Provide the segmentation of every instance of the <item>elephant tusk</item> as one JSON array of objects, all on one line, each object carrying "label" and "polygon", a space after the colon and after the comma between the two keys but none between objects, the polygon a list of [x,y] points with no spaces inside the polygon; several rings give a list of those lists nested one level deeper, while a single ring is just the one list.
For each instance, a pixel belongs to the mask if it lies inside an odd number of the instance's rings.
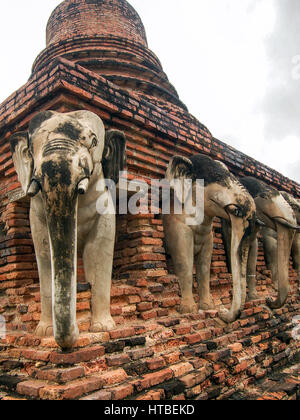
[{"label": "elephant tusk", "polygon": [[27,192],[28,196],[32,198],[36,196],[40,190],[41,189],[40,185],[36,180],[32,180],[32,181],[29,187]]},{"label": "elephant tusk", "polygon": [[289,228],[293,230],[300,231],[300,226],[295,226],[291,224],[282,218],[280,217],[274,217],[273,220],[285,227]]},{"label": "elephant tusk", "polygon": [[256,216],[256,220],[255,220],[257,225],[260,226],[266,227],[264,226],[266,226],[264,222],[263,222],[258,218]]},{"label": "elephant tusk", "polygon": [[80,195],[84,195],[87,191],[89,184],[89,180],[90,179],[86,178],[81,181],[80,182],[78,185],[78,192]]}]

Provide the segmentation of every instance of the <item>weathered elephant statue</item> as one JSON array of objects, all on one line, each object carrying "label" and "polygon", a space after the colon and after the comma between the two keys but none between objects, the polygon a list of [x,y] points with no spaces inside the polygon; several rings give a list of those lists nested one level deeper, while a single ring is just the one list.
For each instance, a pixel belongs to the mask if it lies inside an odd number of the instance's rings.
[{"label": "weathered elephant statue", "polygon": [[[263,223],[256,217],[255,225],[252,226],[251,232],[248,239],[249,243],[249,248],[247,266],[247,285],[248,291],[246,299],[247,301],[251,301],[259,299],[256,288],[257,284],[256,279],[257,257],[258,253],[258,233]],[[230,273],[232,272],[231,263],[231,241],[232,229],[230,223],[226,220],[222,218],[222,233],[223,241],[225,249],[227,266]]]},{"label": "weathered elephant statue", "polygon": [[[293,264],[298,276],[298,289],[300,294],[300,231],[296,232],[292,246],[292,254]],[[289,204],[292,208],[294,212],[297,222],[297,223],[300,227],[300,199],[295,199],[292,195],[285,192],[281,192],[284,198]]]},{"label": "weathered elephant statue", "polygon": [[[287,299],[289,291],[289,262],[291,253],[291,249],[294,238],[295,232],[298,228],[294,213],[291,207],[277,190],[261,181],[251,177],[240,178],[240,181],[254,198],[258,217],[264,224],[262,231],[265,257],[267,264],[271,271],[274,284],[278,284],[278,295],[277,300],[267,299],[268,306],[273,309],[277,309],[283,306]],[[256,267],[252,263],[253,275],[256,273]],[[255,256],[255,250],[252,257],[256,262],[257,252]]]},{"label": "weathered elephant statue", "polygon": [[115,237],[115,216],[97,214],[96,201],[105,190],[104,178],[113,179],[117,184],[120,170],[124,168],[125,145],[126,141],[123,133],[116,130],[105,131],[102,120],[92,112],[78,111],[64,114],[50,111],[38,113],[31,121],[28,132],[14,133],[10,141],[14,164],[23,190],[31,198],[30,221],[38,266],[41,291],[41,319],[36,331],[39,336],[53,335],[61,348],[72,348],[79,335],[76,319],[76,306],[77,250],[82,251],[85,275],[92,288],[92,312],[91,331],[105,331],[116,327],[110,312],[110,299],[112,267]]},{"label": "weathered elephant statue", "polygon": [[196,186],[196,179],[204,180],[204,221],[200,224],[192,225],[186,222],[191,216],[184,211],[181,215],[175,213],[176,200],[179,201],[183,199],[177,192],[177,188],[173,189],[175,204],[171,202],[171,213],[163,215],[164,228],[167,248],[172,258],[176,274],[179,280],[182,297],[180,309],[182,313],[196,312],[198,308],[193,297],[193,265],[195,260],[200,302],[199,308],[203,310],[213,309],[213,303],[210,292],[210,272],[213,247],[213,221],[215,216],[228,220],[232,226],[231,249],[231,260],[233,283],[233,297],[231,310],[221,310],[219,316],[226,322],[232,322],[237,318],[244,305],[246,297],[246,265],[248,256],[249,244],[252,228],[255,223],[255,204],[251,196],[221,162],[215,161],[206,155],[199,154],[193,156],[189,159],[179,156],[172,157],[167,170],[166,177],[172,186],[175,179],[183,183],[187,179],[192,180],[192,188],[188,194],[193,194]]}]

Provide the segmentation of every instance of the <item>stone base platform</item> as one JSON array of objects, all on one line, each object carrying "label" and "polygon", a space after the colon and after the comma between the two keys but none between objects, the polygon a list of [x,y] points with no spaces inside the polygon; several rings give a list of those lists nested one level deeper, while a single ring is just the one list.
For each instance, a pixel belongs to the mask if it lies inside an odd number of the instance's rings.
[{"label": "stone base platform", "polygon": [[[242,392],[236,392],[229,400],[275,400],[273,401],[282,400],[300,400],[300,363],[296,363],[288,367],[275,371],[266,379],[257,382],[246,389]],[[295,362],[300,361],[300,358],[296,358]]]},{"label": "stone base platform", "polygon": [[[137,321],[107,333],[82,333],[72,352],[62,352],[57,346],[53,338],[39,338],[29,334],[19,333],[8,334],[0,343],[0,399],[31,399],[54,400],[84,399],[89,400],[141,400],[250,399],[295,399],[299,388],[299,368],[300,340],[294,339],[292,334],[295,329],[295,316],[299,314],[300,299],[294,296],[290,298],[286,306],[279,310],[271,312],[264,304],[265,299],[247,303],[240,319],[230,325],[224,324],[218,317],[216,311],[201,312],[195,315],[177,315],[152,321]],[[279,370],[294,364],[295,365],[278,376]]]}]

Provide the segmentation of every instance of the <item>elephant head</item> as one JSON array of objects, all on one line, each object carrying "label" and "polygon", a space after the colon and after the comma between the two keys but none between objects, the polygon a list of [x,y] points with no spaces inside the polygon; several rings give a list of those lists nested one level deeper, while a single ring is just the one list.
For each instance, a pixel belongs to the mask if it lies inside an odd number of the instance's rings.
[{"label": "elephant head", "polygon": [[276,234],[276,262],[272,261],[273,271],[278,279],[278,298],[274,301],[268,298],[267,303],[272,309],[278,309],[284,305],[288,296],[289,290],[289,262],[292,244],[295,233],[298,228],[296,219],[293,211],[291,207],[279,192],[272,187],[252,177],[241,178],[240,181],[250,193],[254,199],[256,204],[258,218],[265,224],[265,229],[273,230]]},{"label": "elephant head", "polygon": [[[291,251],[294,268],[297,272],[298,278],[298,290],[300,294],[300,232],[298,231],[295,236],[292,246],[292,253]],[[281,193],[293,210],[297,221],[297,223],[300,227],[300,199],[295,199],[292,195],[285,192],[281,192]]]},{"label": "elephant head", "polygon": [[227,221],[232,226],[231,245],[231,261],[233,284],[233,297],[231,309],[220,311],[219,315],[226,322],[231,322],[235,320],[243,308],[246,297],[246,270],[249,247],[249,239],[252,229],[255,224],[255,203],[251,196],[232,174],[224,164],[218,161],[216,161],[205,155],[199,154],[193,156],[189,159],[178,156],[174,157],[170,163],[167,172],[167,178],[170,182],[176,179],[182,180],[187,179],[193,180],[192,185],[193,187],[197,180],[204,180],[204,224],[210,225],[212,229],[213,218],[218,217]]},{"label": "elephant head", "polygon": [[[125,136],[117,130],[108,131],[105,135],[105,130],[102,120],[92,112],[84,111],[77,111],[64,114],[47,110],[36,115],[30,122],[28,131],[14,134],[10,140],[13,159],[20,183],[25,193],[34,200],[40,200],[44,211],[48,230],[51,259],[53,319],[54,333],[57,343],[64,348],[71,347],[78,338],[78,330],[76,318],[77,230],[78,202],[84,199],[89,201],[89,194],[96,194],[98,178],[111,178],[117,182],[119,171],[124,169]],[[79,195],[87,195],[79,199]]]},{"label": "elephant head", "polygon": [[281,191],[280,193],[291,207],[294,212],[294,214],[296,218],[298,226],[300,226],[300,199],[297,199],[292,196],[293,195],[286,193],[288,192]]}]

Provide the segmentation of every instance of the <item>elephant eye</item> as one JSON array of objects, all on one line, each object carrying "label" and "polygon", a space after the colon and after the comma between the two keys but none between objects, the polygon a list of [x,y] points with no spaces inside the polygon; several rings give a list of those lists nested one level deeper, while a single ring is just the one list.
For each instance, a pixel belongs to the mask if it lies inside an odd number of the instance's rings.
[{"label": "elephant eye", "polygon": [[243,217],[243,211],[241,207],[233,204],[234,205],[229,205],[225,207],[225,211],[226,209],[227,213],[229,213],[236,216],[237,217]]},{"label": "elephant eye", "polygon": [[98,143],[98,141],[96,137],[97,136],[93,136],[91,144],[91,148],[96,147]]}]

